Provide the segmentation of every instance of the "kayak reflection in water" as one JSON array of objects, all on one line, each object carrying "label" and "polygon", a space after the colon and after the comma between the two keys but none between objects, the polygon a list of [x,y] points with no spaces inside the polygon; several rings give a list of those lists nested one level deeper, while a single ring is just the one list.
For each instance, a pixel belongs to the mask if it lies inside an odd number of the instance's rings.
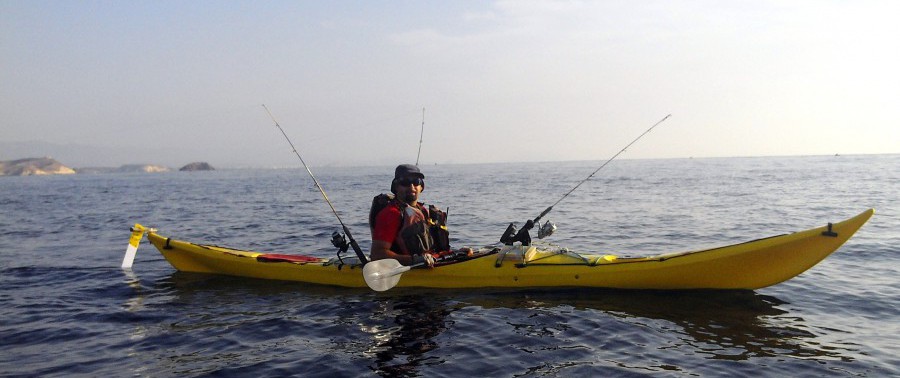
[{"label": "kayak reflection in water", "polygon": [[391,184],[391,194],[380,194],[373,199],[369,220],[372,237],[371,260],[395,259],[405,266],[424,264],[433,268],[436,258],[442,253],[450,250],[448,232],[446,226],[446,214],[433,205],[427,207],[418,200],[425,186],[424,175],[417,166],[410,164],[403,164],[396,167],[394,177]]},{"label": "kayak reflection in water", "polygon": [[443,358],[435,351],[441,346],[434,339],[447,328],[447,317],[452,310],[446,307],[439,301],[430,300],[421,296],[405,296],[400,298],[391,299],[386,303],[387,307],[384,315],[394,315],[394,326],[387,329],[387,331],[376,338],[384,341],[377,344],[377,350],[375,354],[375,364],[372,368],[378,375],[386,377],[397,377],[420,376],[419,368],[424,364],[432,365],[444,363]]}]

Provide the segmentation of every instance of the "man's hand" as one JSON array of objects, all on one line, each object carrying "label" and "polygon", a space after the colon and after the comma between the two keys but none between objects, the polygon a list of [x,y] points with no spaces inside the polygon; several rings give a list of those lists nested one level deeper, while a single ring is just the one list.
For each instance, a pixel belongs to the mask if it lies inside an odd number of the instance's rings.
[{"label": "man's hand", "polygon": [[420,255],[414,255],[412,261],[411,265],[424,264],[430,268],[434,268],[433,267],[435,263],[435,259],[433,255],[429,253],[424,253]]}]

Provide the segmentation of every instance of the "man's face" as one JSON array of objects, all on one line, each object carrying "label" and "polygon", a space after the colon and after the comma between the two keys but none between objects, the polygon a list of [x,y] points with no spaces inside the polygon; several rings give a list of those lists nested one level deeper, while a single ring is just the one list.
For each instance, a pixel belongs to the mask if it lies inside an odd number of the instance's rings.
[{"label": "man's face", "polygon": [[418,201],[418,197],[424,186],[424,181],[420,178],[416,176],[410,176],[406,177],[402,177],[396,181],[396,194],[397,198],[406,203],[410,204]]}]

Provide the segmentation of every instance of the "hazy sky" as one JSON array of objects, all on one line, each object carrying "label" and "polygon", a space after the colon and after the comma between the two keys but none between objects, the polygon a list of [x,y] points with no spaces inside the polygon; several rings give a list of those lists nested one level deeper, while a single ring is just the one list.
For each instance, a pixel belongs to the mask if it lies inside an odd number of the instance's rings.
[{"label": "hazy sky", "polygon": [[[476,1],[18,1],[0,0],[0,146],[0,158],[11,159],[12,146],[34,141],[34,156],[51,155],[72,166],[153,163],[175,166],[193,161],[207,161],[216,166],[295,166],[299,163],[260,105],[267,104],[310,165],[388,165],[416,160],[423,106],[426,110],[422,164],[606,159],[668,113],[673,117],[629,150],[625,158],[885,153],[900,153],[900,1],[598,1],[594,2]],[[79,148],[91,155],[66,152]]]}]

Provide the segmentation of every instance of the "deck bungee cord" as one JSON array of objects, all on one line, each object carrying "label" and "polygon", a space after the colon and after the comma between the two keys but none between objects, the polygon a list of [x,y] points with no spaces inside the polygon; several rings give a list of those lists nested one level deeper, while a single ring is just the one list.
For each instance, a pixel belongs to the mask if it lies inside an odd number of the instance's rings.
[{"label": "deck bungee cord", "polygon": [[[516,242],[520,242],[523,246],[527,246],[531,244],[531,238],[529,231],[536,224],[540,225],[540,220],[546,215],[557,205],[583,184],[593,177],[597,173],[639,140],[669,118],[672,114],[668,114],[645,131],[610,158],[603,164],[561,197],[532,220],[528,220],[522,228],[517,231],[514,223],[510,223],[500,239],[500,242],[507,245],[512,245]],[[548,221],[543,225],[539,227],[538,237],[542,239],[552,234],[557,227]]]},{"label": "deck bungee cord", "polygon": [[342,220],[326,193],[303,159],[283,128],[280,125],[266,105],[262,103],[262,106],[266,111],[276,126],[280,131],[291,147],[294,153],[299,159],[327,203],[343,229],[346,239],[341,235],[337,233],[332,233],[332,243],[339,248],[338,255],[339,259],[341,253],[346,252],[348,246],[352,247],[361,264],[366,265],[368,260],[353,237],[349,229]]}]

